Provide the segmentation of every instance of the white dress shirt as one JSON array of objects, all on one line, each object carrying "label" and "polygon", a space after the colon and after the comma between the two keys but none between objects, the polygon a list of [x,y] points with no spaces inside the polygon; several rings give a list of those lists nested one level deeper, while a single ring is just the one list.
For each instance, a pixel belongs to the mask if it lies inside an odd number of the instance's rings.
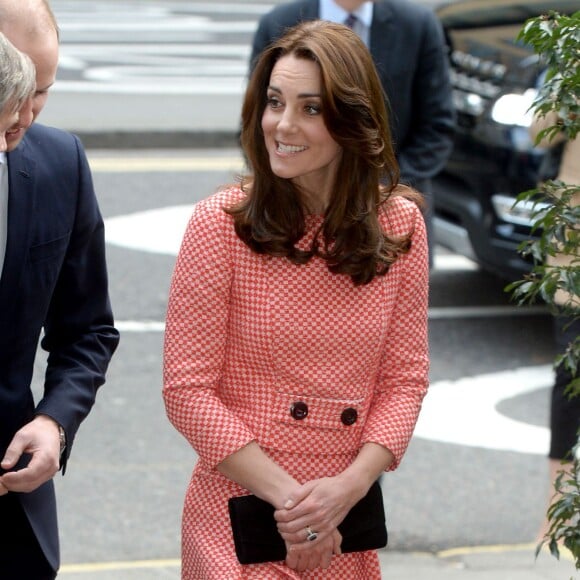
[{"label": "white dress shirt", "polygon": [[[357,9],[351,13],[357,17],[357,20],[353,27],[353,29],[361,38],[368,48],[370,45],[370,30],[372,22],[374,1],[366,1]],[[349,14],[349,13],[335,3],[334,0],[320,0],[319,12],[320,18],[323,20],[344,24]]]},{"label": "white dress shirt", "polygon": [[7,160],[5,152],[0,152],[0,277],[1,277],[5,254],[7,238],[8,198],[8,173]]}]

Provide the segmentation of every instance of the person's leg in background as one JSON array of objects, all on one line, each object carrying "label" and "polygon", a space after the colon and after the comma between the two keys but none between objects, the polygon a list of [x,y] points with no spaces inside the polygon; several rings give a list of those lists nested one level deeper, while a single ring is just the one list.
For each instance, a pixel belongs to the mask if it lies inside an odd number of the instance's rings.
[{"label": "person's leg in background", "polygon": [[425,224],[427,233],[429,257],[429,268],[431,272],[434,268],[434,250],[435,244],[434,221],[434,200],[432,180],[426,178],[409,181],[402,178],[400,182],[407,184],[416,189],[423,195],[424,199],[423,216],[425,220]]},{"label": "person's leg in background", "polygon": [[[554,501],[554,483],[560,472],[565,470],[570,464],[572,451],[577,442],[580,428],[580,395],[572,398],[565,392],[573,377],[571,371],[559,364],[555,374],[555,380],[551,394],[550,425],[551,437],[549,455],[549,471],[550,485],[548,506]],[[557,347],[559,353],[563,353],[580,331],[580,321],[574,321],[572,317],[566,316],[556,316],[554,320],[554,335]],[[549,522],[545,520],[538,536],[538,541],[542,540],[549,529]]]}]

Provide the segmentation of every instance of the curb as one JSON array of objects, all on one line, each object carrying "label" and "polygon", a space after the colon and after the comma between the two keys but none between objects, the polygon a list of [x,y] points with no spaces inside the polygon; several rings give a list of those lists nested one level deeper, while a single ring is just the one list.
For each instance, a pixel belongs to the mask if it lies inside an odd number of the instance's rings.
[{"label": "curb", "polygon": [[234,131],[146,131],[140,132],[128,131],[91,132],[70,129],[66,129],[78,136],[86,149],[118,149],[122,150],[133,149],[208,149],[237,148],[239,144],[238,132]]},{"label": "curb", "polygon": [[[379,550],[379,557],[386,561],[391,557],[399,557],[407,559],[420,558],[432,559],[434,561],[447,561],[454,558],[461,558],[467,556],[509,554],[524,552],[533,556],[536,544],[529,543],[527,544],[515,544],[459,547],[436,552],[420,551],[413,551],[409,552],[399,551]],[[138,570],[175,569],[180,567],[180,558],[160,559],[125,561],[119,561],[63,564],[60,570],[61,574],[106,572],[128,570]],[[566,550],[562,550],[560,559],[573,561],[572,554]]]}]

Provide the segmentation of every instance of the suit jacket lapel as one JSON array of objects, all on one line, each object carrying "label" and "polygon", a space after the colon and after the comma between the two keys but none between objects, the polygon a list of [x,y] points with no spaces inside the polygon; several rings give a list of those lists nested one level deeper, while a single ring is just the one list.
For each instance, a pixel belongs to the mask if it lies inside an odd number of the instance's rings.
[{"label": "suit jacket lapel", "polygon": [[26,155],[26,145],[25,140],[15,151],[8,154],[9,195],[8,202],[7,241],[4,265],[0,282],[0,303],[2,310],[9,307],[11,297],[19,286],[20,278],[27,259],[27,255],[30,243],[31,228],[34,206],[34,174],[35,162]]}]

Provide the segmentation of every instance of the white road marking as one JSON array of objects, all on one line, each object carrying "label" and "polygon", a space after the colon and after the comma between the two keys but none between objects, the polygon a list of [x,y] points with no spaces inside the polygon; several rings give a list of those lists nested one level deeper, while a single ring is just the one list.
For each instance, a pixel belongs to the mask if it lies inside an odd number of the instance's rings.
[{"label": "white road marking", "polygon": [[548,451],[550,429],[514,420],[499,413],[497,409],[501,401],[549,387],[553,380],[553,372],[551,364],[503,371],[455,380],[437,381],[430,386],[413,436],[440,442],[490,449],[523,453],[546,455]]},{"label": "white road marking", "polygon": [[153,253],[177,255],[186,227],[194,205],[179,205],[144,211],[110,218],[105,221],[106,243],[131,249]]},{"label": "white road marking", "polygon": [[161,321],[151,321],[143,320],[145,321],[129,320],[115,320],[115,326],[121,333],[134,333],[165,332],[165,323]]},{"label": "white road marking", "polygon": [[58,20],[61,33],[61,44],[58,79],[53,88],[55,92],[79,92],[125,94],[203,94],[240,95],[244,92],[253,35],[256,29],[259,16],[271,8],[268,4],[221,2],[202,3],[184,2],[145,6],[136,11],[134,4],[121,2],[85,6],[81,3],[54,0],[53,7]]},{"label": "white road marking", "polygon": [[434,260],[436,270],[469,270],[474,271],[478,269],[478,264],[467,258],[459,255],[451,254],[442,256],[440,255],[435,255]]}]

